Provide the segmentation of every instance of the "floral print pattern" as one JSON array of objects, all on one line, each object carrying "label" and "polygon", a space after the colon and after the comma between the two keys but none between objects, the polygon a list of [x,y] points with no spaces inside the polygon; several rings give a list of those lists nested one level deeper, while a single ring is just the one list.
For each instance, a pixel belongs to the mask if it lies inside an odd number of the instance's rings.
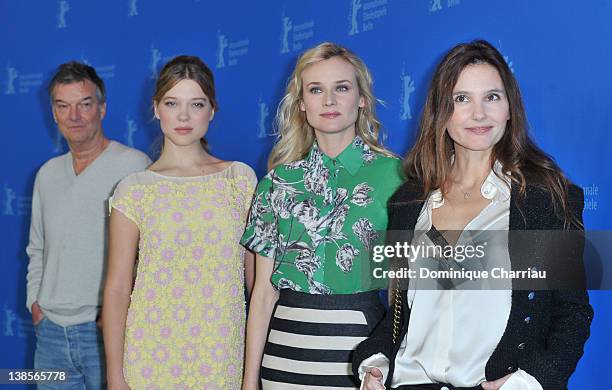
[{"label": "floral print pattern", "polygon": [[215,174],[193,178],[173,178],[146,171],[130,175],[119,184],[112,200],[112,207],[130,218],[140,230],[139,257],[136,280],[129,307],[125,338],[125,378],[132,389],[156,388],[165,389],[200,389],[205,388],[240,389],[243,363],[245,308],[243,289],[243,250],[239,243],[256,179],[252,170],[244,164],[234,162],[228,169]]},{"label": "floral print pattern", "polygon": [[352,143],[334,159],[323,154],[315,142],[306,158],[282,165],[269,172],[260,182],[252,203],[242,244],[260,255],[274,259],[275,267],[271,280],[277,288],[308,292],[312,294],[342,294],[367,291],[369,287],[367,280],[369,250],[385,229],[387,224],[386,201],[401,183],[400,160],[374,152],[357,136]]}]

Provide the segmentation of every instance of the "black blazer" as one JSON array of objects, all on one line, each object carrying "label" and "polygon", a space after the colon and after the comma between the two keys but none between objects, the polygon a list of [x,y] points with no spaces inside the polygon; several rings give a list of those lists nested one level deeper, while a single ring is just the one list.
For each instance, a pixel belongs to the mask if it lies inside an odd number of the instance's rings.
[{"label": "black blazer", "polygon": [[[496,380],[521,368],[537,379],[545,390],[567,389],[567,382],[583,353],[583,346],[588,338],[593,314],[586,290],[544,290],[534,291],[513,289],[512,294],[510,315],[503,335],[486,365],[485,372],[487,381]],[[509,223],[509,230],[564,230],[564,221],[554,212],[549,193],[535,186],[528,185],[525,198],[520,197],[516,189],[512,187]],[[401,341],[405,337],[410,319],[410,310],[407,304],[406,291],[402,291],[402,317],[399,341],[394,345],[392,341],[393,310],[389,311],[370,337],[358,346],[353,356],[353,371],[357,376],[360,363],[365,359],[377,353],[383,353],[390,361],[390,368],[386,383],[388,389],[393,375],[395,360]],[[413,230],[424,202],[420,200],[422,189],[406,183],[389,199],[389,230]],[[509,251],[512,268],[514,269],[517,250],[536,259],[546,254],[548,247],[539,242],[514,242],[511,235],[509,239]],[[579,187],[570,184],[568,196],[570,210],[582,221],[583,193]],[[571,253],[579,266],[583,271],[582,256],[584,240]],[[570,229],[583,229],[573,225]]]}]

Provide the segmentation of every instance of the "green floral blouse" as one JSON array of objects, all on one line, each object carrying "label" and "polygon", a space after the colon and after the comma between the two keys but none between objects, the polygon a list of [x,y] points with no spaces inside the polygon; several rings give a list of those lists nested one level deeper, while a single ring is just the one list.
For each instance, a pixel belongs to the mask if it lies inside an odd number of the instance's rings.
[{"label": "green floral blouse", "polygon": [[334,159],[330,158],[322,153],[315,142],[305,159],[288,163],[271,170],[259,183],[252,204],[245,232],[241,241],[244,246],[261,255],[275,260],[275,266],[270,281],[279,289],[285,288],[313,294],[350,294],[374,289],[381,283],[374,283],[371,276],[369,251],[374,242],[382,236],[387,226],[387,201],[401,183],[402,177],[399,159],[374,152],[358,135],[351,144]]}]

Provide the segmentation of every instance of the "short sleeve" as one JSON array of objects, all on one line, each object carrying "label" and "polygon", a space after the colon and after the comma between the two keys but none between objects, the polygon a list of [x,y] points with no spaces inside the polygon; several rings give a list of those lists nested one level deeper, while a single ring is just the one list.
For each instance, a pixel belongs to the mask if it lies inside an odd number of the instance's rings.
[{"label": "short sleeve", "polygon": [[250,205],[253,193],[257,184],[257,177],[253,169],[249,166],[243,163],[237,161],[233,163],[231,175],[235,181],[239,193],[237,199],[238,206],[243,210],[246,210]]},{"label": "short sleeve", "polygon": [[135,174],[128,176],[119,182],[113,194],[109,200],[109,212],[114,209],[120,212],[135,223],[140,229],[141,217],[138,211],[138,204],[144,196],[143,189],[137,185],[135,178]]},{"label": "short sleeve", "polygon": [[263,256],[271,258],[275,258],[276,249],[279,241],[278,226],[271,204],[272,183],[271,174],[270,172],[258,184],[253,197],[244,233],[241,240],[241,244],[250,250]]}]

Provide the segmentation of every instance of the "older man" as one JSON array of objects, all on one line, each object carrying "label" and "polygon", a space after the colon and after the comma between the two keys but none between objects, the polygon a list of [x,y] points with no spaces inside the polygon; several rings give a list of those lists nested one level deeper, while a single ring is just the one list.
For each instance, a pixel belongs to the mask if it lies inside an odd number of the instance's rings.
[{"label": "older man", "polygon": [[[27,250],[30,259],[27,277],[27,308],[31,310],[33,323],[36,329],[37,340],[34,364],[36,369],[59,369],[67,371],[71,389],[97,389],[105,387],[104,359],[101,332],[96,325],[101,303],[106,245],[106,202],[117,182],[128,174],[145,168],[151,162],[145,154],[108,139],[103,133],[102,120],[106,113],[105,90],[103,82],[92,67],[76,61],[60,65],[49,86],[53,116],[70,149],[68,153],[47,161],[38,171],[34,186],[29,244]],[[54,388],[50,383],[38,388]],[[57,384],[62,389],[66,384]]]}]

